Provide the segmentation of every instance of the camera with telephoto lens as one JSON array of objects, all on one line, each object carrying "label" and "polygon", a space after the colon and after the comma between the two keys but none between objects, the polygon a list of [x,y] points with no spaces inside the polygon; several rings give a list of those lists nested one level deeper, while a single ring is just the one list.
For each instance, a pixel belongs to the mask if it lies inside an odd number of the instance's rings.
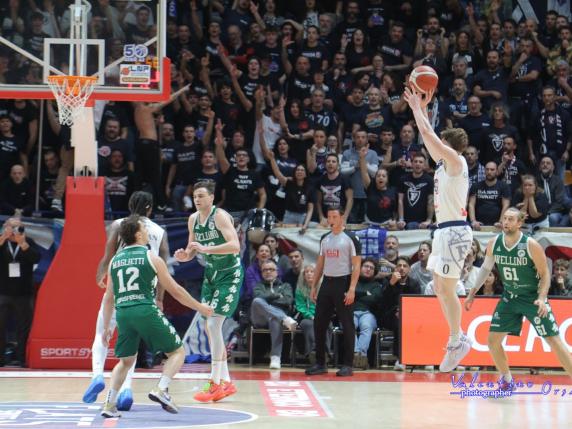
[{"label": "camera with telephoto lens", "polygon": [[15,228],[15,231],[20,234],[23,234],[25,231],[25,227],[23,226],[19,226]]}]

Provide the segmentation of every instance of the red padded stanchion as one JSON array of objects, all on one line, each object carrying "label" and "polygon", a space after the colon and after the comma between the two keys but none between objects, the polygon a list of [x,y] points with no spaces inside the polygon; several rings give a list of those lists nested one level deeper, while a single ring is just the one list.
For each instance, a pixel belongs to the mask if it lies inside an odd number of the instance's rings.
[{"label": "red padded stanchion", "polygon": [[91,348],[98,311],[104,291],[97,286],[95,280],[97,265],[104,252],[106,237],[104,218],[104,179],[89,177],[69,177],[67,181],[66,200],[66,217],[61,244],[39,290],[37,299],[33,324],[28,342],[28,363],[30,368],[87,369],[91,368]]}]

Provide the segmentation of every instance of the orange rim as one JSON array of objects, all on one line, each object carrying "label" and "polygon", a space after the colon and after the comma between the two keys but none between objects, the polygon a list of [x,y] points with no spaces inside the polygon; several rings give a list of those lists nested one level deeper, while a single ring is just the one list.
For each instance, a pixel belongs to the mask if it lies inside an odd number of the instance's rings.
[{"label": "orange rim", "polygon": [[[60,87],[67,82],[65,87],[65,91],[66,95],[71,95],[76,96],[80,95],[81,90],[87,85],[93,85],[97,81],[97,77],[87,76],[58,75],[51,75],[47,77],[49,82],[56,85]],[[79,85],[75,84],[79,81]]]}]

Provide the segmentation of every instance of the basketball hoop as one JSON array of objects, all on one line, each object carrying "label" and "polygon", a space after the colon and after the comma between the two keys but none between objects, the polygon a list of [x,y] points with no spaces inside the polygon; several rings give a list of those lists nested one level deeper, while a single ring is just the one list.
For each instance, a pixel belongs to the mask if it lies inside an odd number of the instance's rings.
[{"label": "basketball hoop", "polygon": [[48,78],[48,83],[54,95],[58,105],[59,121],[62,125],[66,125],[71,126],[85,105],[93,91],[94,85],[97,81],[97,77],[85,76],[51,75]]}]

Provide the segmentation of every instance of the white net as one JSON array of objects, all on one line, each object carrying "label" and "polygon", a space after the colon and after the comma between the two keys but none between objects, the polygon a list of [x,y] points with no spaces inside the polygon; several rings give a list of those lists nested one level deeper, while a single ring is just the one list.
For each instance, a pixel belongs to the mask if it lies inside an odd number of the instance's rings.
[{"label": "white net", "polygon": [[76,118],[80,115],[82,110],[93,91],[94,85],[97,80],[95,77],[79,76],[67,76],[55,75],[48,77],[48,83],[54,95],[57,102],[59,117],[59,122],[63,125],[71,126]]}]

